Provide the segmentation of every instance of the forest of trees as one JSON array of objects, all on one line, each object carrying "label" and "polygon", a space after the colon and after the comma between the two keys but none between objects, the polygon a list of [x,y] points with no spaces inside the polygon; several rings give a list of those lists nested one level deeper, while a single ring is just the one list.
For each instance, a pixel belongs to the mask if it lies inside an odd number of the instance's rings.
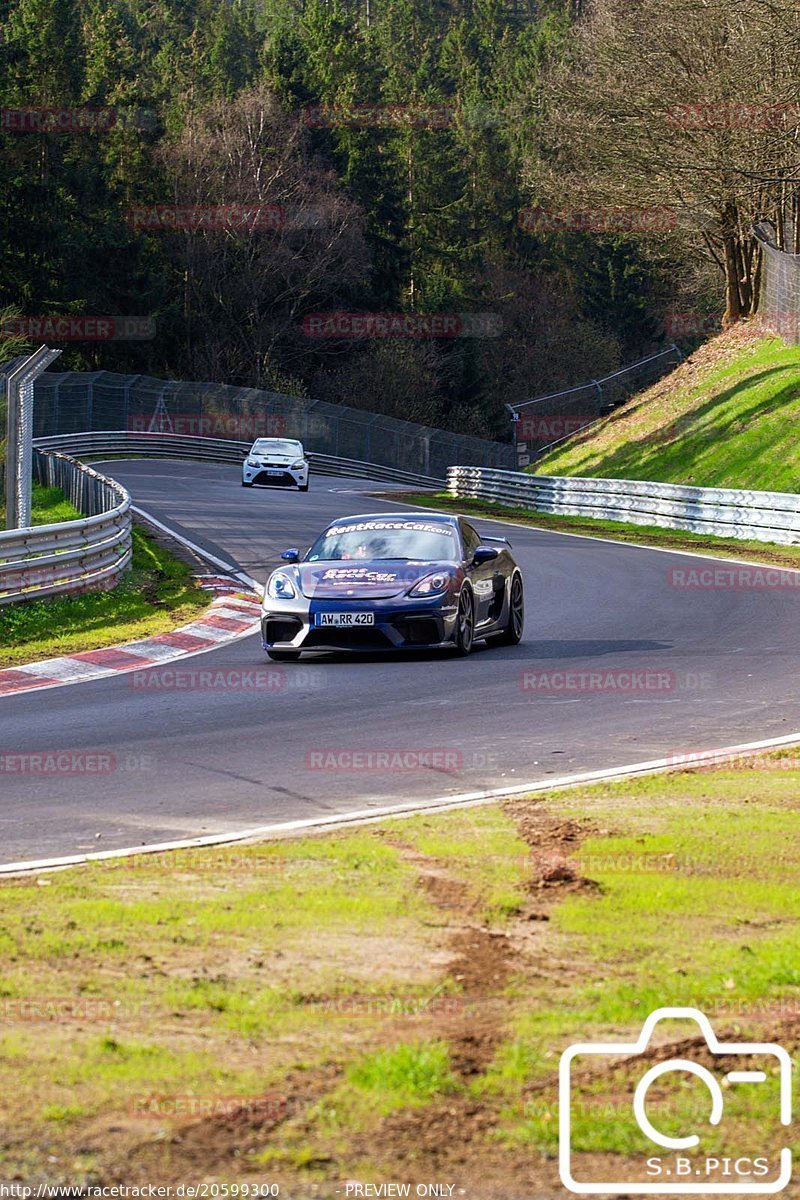
[{"label": "forest of trees", "polygon": [[[28,316],[76,314],[149,317],[153,335],[138,340],[66,341],[60,365],[269,387],[488,436],[506,434],[505,404],[592,378],[672,341],[665,317],[678,311],[747,316],[757,303],[757,260],[749,224],[760,215],[774,219],[781,236],[797,242],[799,23],[791,3],[664,0],[291,0],[0,0],[0,306]],[[334,322],[334,336],[311,337],[312,315],[352,313],[471,314],[486,336],[352,336]],[[635,210],[669,217],[646,228],[590,220],[584,230],[551,217],[585,207],[595,214]],[[52,114],[35,110],[97,111],[96,127],[51,128]],[[744,106],[737,122],[718,114],[733,104]],[[206,228],[186,212],[216,214]]]}]

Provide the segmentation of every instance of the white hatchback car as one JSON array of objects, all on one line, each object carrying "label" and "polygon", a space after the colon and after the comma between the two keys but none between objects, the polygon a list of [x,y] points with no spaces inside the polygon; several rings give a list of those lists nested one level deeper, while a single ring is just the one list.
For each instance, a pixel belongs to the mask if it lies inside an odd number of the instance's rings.
[{"label": "white hatchback car", "polygon": [[259,438],[253,444],[243,464],[242,471],[242,486],[249,487],[256,483],[277,486],[295,486],[301,491],[308,491],[309,481],[309,465],[301,442],[282,438]]}]

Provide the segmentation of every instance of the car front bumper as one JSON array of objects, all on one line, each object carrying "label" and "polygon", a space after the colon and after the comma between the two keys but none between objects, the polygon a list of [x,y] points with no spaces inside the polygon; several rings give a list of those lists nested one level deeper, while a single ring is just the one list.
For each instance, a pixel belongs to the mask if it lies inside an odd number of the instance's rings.
[{"label": "car front bumper", "polygon": [[293,469],[289,467],[277,467],[249,466],[246,462],[241,470],[243,483],[281,487],[303,487],[308,484],[309,474],[309,465],[302,469]]},{"label": "car front bumper", "polygon": [[[452,645],[455,638],[457,605],[439,596],[428,600],[412,601],[395,598],[380,601],[314,600],[303,598],[292,601],[265,600],[261,618],[262,647],[266,650],[363,652],[440,648]],[[318,624],[318,615],[328,612],[373,613],[373,625],[335,626]]]}]

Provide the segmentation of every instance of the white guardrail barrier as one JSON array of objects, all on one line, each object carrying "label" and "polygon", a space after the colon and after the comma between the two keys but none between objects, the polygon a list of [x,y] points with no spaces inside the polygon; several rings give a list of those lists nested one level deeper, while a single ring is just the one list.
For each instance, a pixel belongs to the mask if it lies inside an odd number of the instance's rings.
[{"label": "white guardrail barrier", "polygon": [[[181,435],[164,432],[101,431],[88,433],[60,434],[35,439],[34,446],[62,450],[76,457],[139,456],[186,459],[201,461],[241,464],[253,442]],[[372,480],[405,483],[416,486],[441,488],[446,481],[382,465],[310,452],[307,459],[318,473],[329,475],[362,477]]]},{"label": "white guardrail barrier", "polygon": [[128,567],[131,556],[131,499],[124,487],[65,455],[35,450],[34,455],[34,475],[40,483],[61,488],[68,499],[85,516],[75,520],[0,532],[0,605],[66,592],[73,593],[112,587]]},{"label": "white guardrail barrier", "polygon": [[584,516],[710,534],[715,536],[792,545],[800,543],[800,494],[686,486],[621,479],[554,477],[468,466],[454,466],[448,469],[448,490],[453,497],[482,499],[499,505],[526,508],[547,513]]},{"label": "white guardrail barrier", "polygon": [[[131,498],[123,487],[76,460],[80,457],[155,457],[241,464],[252,443],[232,440],[182,436],[166,433],[133,433],[126,430],[55,435],[34,440],[34,473],[39,482],[59,487],[84,516],[77,520],[0,533],[0,605],[61,593],[73,593],[114,586],[129,564],[131,555]],[[324,474],[441,488],[445,481],[384,466],[319,454],[308,454],[313,469]]]}]

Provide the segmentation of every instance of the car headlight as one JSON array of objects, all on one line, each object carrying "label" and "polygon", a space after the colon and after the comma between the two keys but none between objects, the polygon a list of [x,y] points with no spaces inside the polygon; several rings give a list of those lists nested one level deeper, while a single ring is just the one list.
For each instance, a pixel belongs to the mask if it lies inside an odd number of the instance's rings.
[{"label": "car headlight", "polygon": [[273,599],[291,599],[296,597],[296,589],[293,581],[287,573],[279,571],[273,574],[268,581],[267,590],[267,595]]},{"label": "car headlight", "polygon": [[408,594],[412,597],[421,597],[430,596],[445,591],[451,582],[451,575],[445,571],[437,571],[426,576],[415,584],[410,590]]},{"label": "car headlight", "polygon": [[252,467],[258,466],[258,462],[254,459],[248,458],[246,461],[246,465]]},{"label": "car headlight", "polygon": [[306,464],[305,460],[299,459],[291,464],[291,468],[292,470],[305,468]]}]

